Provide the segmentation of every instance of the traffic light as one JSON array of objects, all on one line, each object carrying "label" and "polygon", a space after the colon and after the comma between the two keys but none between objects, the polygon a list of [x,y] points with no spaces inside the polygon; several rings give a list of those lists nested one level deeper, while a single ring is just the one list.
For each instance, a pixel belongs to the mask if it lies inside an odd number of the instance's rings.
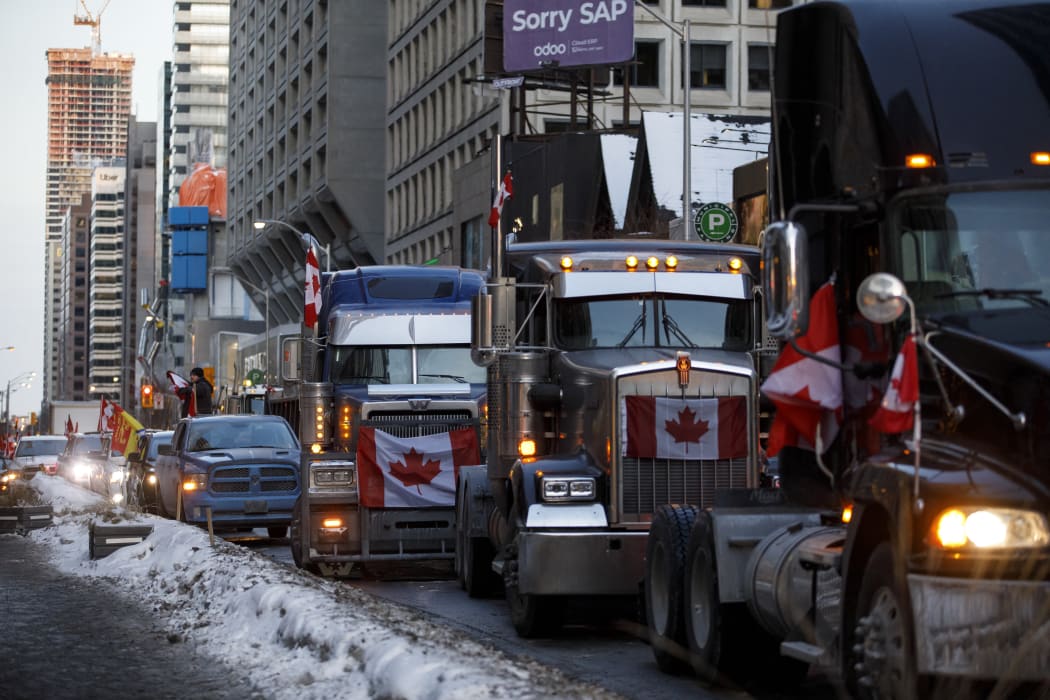
[{"label": "traffic light", "polygon": [[140,404],[142,408],[153,408],[154,404],[154,387],[150,384],[142,384],[141,389]]}]

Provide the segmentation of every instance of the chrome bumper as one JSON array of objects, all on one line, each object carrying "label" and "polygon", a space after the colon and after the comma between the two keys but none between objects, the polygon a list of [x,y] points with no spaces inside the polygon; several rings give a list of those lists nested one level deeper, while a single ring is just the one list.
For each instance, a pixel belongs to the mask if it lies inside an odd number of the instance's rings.
[{"label": "chrome bumper", "polygon": [[552,595],[636,595],[644,575],[644,561],[648,531],[614,531],[597,531],[547,532],[523,531],[518,534],[518,578],[519,592],[523,594]]},{"label": "chrome bumper", "polygon": [[1046,680],[1050,663],[1050,582],[954,579],[909,574],[908,581],[914,616],[918,672],[977,678],[994,678],[1002,680]]}]

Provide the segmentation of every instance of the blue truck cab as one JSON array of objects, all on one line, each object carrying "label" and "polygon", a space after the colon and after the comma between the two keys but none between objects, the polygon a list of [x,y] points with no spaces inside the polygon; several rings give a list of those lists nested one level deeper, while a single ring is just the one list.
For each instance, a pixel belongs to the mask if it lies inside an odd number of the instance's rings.
[{"label": "blue truck cab", "polygon": [[453,267],[427,266],[372,266],[326,274],[322,282],[322,306],[314,339],[309,328],[304,343],[304,381],[284,394],[295,397],[301,442],[303,494],[293,516],[291,535],[293,558],[299,566],[333,576],[348,575],[356,563],[453,558],[455,550],[455,483],[460,465],[481,463],[484,440],[479,431],[486,398],[486,372],[470,360],[470,302],[485,283],[481,272]]}]

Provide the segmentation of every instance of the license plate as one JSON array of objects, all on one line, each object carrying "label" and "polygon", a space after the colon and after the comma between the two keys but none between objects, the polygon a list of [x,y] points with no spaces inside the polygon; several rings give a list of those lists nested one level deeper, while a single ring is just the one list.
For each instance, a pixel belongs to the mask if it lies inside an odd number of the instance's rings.
[{"label": "license plate", "polygon": [[247,500],[244,505],[244,512],[247,514],[251,514],[268,513],[268,502],[261,500]]}]

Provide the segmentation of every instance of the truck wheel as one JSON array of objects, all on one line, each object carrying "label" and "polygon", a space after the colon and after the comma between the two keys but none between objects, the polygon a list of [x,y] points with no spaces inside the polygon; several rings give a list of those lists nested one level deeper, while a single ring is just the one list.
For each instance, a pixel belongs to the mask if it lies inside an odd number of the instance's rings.
[{"label": "truck wheel", "polygon": [[486,538],[473,538],[467,537],[465,545],[463,559],[463,586],[469,597],[474,598],[487,598],[499,589],[500,581],[491,568],[495,552],[491,543]]},{"label": "truck wheel", "polygon": [[692,667],[697,675],[711,682],[730,686],[756,677],[752,670],[757,666],[765,670],[758,676],[755,685],[779,688],[794,688],[808,675],[809,664],[779,654],[780,641],[763,628],[751,615],[744,604],[721,604],[720,599],[713,521],[710,513],[705,511],[697,514],[687,548],[684,597],[686,634]]},{"label": "truck wheel", "polygon": [[676,673],[689,668],[684,662],[685,634],[683,600],[683,578],[686,548],[691,528],[698,511],[694,506],[661,505],[654,514],[647,542],[644,595],[645,611],[651,647],[658,666],[663,672]]},{"label": "truck wheel", "polygon": [[561,618],[565,605],[565,599],[557,596],[543,596],[518,593],[517,574],[517,559],[505,562],[505,573],[504,590],[510,609],[511,621],[518,635],[523,638],[532,638],[548,636],[558,631],[561,625]]},{"label": "truck wheel", "polygon": [[301,536],[302,525],[301,510],[301,500],[297,500],[293,508],[289,529],[289,539],[291,552],[293,561],[297,568],[316,574],[320,574],[320,570],[314,563],[304,563],[302,553],[302,543]]},{"label": "truck wheel", "polygon": [[891,543],[885,542],[877,546],[867,564],[864,572],[857,603],[857,619],[855,635],[857,654],[853,664],[858,696],[862,698],[880,698],[897,699],[923,697],[923,689],[918,687],[913,640],[910,633],[911,623],[910,605],[906,594],[898,589],[894,574],[894,558]]},{"label": "truck wheel", "polygon": [[272,526],[267,528],[267,532],[270,539],[279,539],[283,538],[287,535],[288,531],[287,526]]}]

